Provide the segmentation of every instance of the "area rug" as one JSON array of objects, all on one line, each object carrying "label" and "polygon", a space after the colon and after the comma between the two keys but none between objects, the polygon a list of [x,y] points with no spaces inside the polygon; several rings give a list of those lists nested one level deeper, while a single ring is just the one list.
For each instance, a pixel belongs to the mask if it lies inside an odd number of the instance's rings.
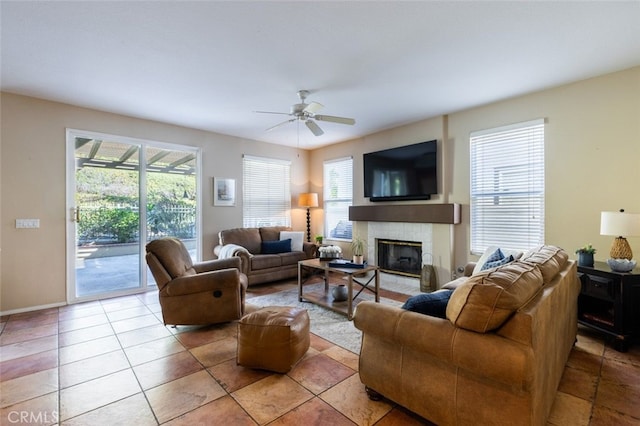
[{"label": "area rug", "polygon": [[[310,326],[311,332],[322,338],[359,355],[360,351],[362,334],[353,324],[353,321],[349,321],[346,316],[309,302],[299,302],[298,297],[298,288],[267,295],[254,297],[247,299],[246,303],[252,305],[260,307],[273,306],[290,306],[307,309],[310,319]],[[380,298],[380,303],[397,306],[401,306],[401,303],[387,298]],[[363,295],[366,300],[373,300],[373,296]]]},{"label": "area rug", "polygon": [[409,295],[416,295],[422,293],[419,287],[419,280],[415,280],[415,283],[409,282],[401,282],[390,279],[385,276],[387,274],[381,273],[380,288],[385,290],[394,291],[394,292]]}]

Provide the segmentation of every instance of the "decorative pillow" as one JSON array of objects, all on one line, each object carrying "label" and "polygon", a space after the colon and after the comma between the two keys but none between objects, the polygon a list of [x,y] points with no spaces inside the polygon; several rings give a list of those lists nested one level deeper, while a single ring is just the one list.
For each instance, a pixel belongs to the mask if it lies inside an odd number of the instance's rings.
[{"label": "decorative pillow", "polygon": [[502,255],[503,256],[492,260],[499,260],[512,254],[514,260],[518,260],[522,255],[522,251],[512,250],[508,250],[494,246],[489,246],[485,251],[477,262],[475,267],[472,273],[472,275],[479,273],[484,265],[489,259],[492,256],[499,250]]},{"label": "decorative pillow", "polygon": [[281,240],[291,239],[291,251],[303,251],[304,232],[290,231],[281,231],[279,238]]},{"label": "decorative pillow", "polygon": [[514,261],[513,255],[509,255],[508,257],[504,257],[501,259],[493,261],[489,261],[484,264],[481,269],[481,271],[482,271],[500,266],[504,265],[513,261]]},{"label": "decorative pillow", "polygon": [[291,252],[291,239],[285,239],[287,240],[275,241],[263,241],[261,245],[261,254],[277,254],[282,253]]},{"label": "decorative pillow", "polygon": [[501,260],[505,257],[501,249],[497,248],[493,253],[489,255],[489,257],[485,260],[485,264],[488,262],[493,262]]},{"label": "decorative pillow", "polygon": [[498,328],[518,309],[525,304],[541,290],[543,283],[542,273],[537,265],[520,261],[516,261],[493,269],[484,273],[472,276],[454,291],[446,308],[446,316],[455,326],[477,332],[484,333]]},{"label": "decorative pillow", "polygon": [[425,293],[413,296],[406,300],[402,308],[411,311],[440,318],[446,318],[446,309],[453,290],[442,289],[429,293]]}]

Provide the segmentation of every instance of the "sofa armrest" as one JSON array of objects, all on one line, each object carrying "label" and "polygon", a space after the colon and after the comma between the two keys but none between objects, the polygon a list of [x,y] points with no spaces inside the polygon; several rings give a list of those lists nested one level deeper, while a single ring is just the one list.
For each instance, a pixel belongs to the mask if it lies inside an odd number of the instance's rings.
[{"label": "sofa armrest", "polygon": [[316,255],[317,249],[317,245],[313,243],[309,242],[303,242],[303,250],[305,253],[308,259],[314,258]]},{"label": "sofa armrest", "polygon": [[202,262],[192,265],[197,273],[201,273],[206,272],[223,269],[236,268],[241,270],[241,259],[238,257],[232,257],[224,259],[216,259]]},{"label": "sofa armrest", "polygon": [[465,265],[464,270],[464,276],[469,277],[471,276],[475,267],[477,263],[478,262],[469,262]]},{"label": "sofa armrest", "polygon": [[163,290],[165,296],[179,296],[199,293],[223,289],[236,289],[240,295],[241,287],[240,274],[239,270],[235,268],[206,272],[195,275],[179,277],[170,282]]},{"label": "sofa armrest", "polygon": [[451,360],[451,344],[456,328],[446,319],[438,318],[409,311],[393,306],[367,301],[358,304],[354,317],[354,326],[362,331],[364,335],[370,334],[387,341],[396,343],[400,346],[407,346],[443,360]]},{"label": "sofa armrest", "polygon": [[[455,366],[470,373],[525,390],[532,380],[533,358],[533,351],[531,347],[497,335],[493,333],[477,333],[456,327],[448,320],[408,311],[398,307],[366,301],[358,304],[354,317],[354,325],[363,332],[363,339],[367,339],[367,335],[393,343],[403,350],[408,349],[419,352]],[[360,357],[368,357],[367,352],[362,352]]]},{"label": "sofa armrest", "polygon": [[[223,259],[226,260],[230,259],[239,258],[240,260],[240,268],[239,266],[240,271],[246,275],[248,275],[250,270],[251,260],[250,260],[253,255],[247,251],[242,250],[238,250],[231,257]],[[219,260],[220,251],[224,245],[218,245],[214,247],[214,252],[215,260]]]}]

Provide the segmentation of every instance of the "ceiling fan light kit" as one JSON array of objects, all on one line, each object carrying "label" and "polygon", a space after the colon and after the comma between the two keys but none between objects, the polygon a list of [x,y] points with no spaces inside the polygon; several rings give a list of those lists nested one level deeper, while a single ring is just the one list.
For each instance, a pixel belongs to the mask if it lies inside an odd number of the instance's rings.
[{"label": "ceiling fan light kit", "polygon": [[325,133],[314,120],[320,121],[331,122],[341,124],[354,125],[356,120],[352,118],[323,115],[316,115],[317,112],[324,108],[322,104],[315,102],[306,103],[305,101],[310,93],[308,90],[299,90],[297,94],[301,102],[291,106],[289,113],[265,111],[255,111],[256,113],[279,114],[288,115],[294,117],[266,129],[266,131],[271,131],[282,126],[295,121],[303,121],[309,130],[316,136],[320,136]]}]

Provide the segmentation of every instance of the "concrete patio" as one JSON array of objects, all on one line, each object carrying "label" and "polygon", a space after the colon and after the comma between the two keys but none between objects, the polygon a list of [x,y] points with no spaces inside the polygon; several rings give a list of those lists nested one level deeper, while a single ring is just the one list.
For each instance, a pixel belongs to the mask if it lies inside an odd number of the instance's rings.
[{"label": "concrete patio", "polygon": [[[76,277],[77,297],[83,297],[136,288],[140,286],[140,274],[138,264],[139,257],[137,244],[106,247],[79,248],[76,260]],[[195,240],[184,241],[192,258],[196,258]],[[147,267],[147,287],[155,287],[156,283],[149,269]]]}]

